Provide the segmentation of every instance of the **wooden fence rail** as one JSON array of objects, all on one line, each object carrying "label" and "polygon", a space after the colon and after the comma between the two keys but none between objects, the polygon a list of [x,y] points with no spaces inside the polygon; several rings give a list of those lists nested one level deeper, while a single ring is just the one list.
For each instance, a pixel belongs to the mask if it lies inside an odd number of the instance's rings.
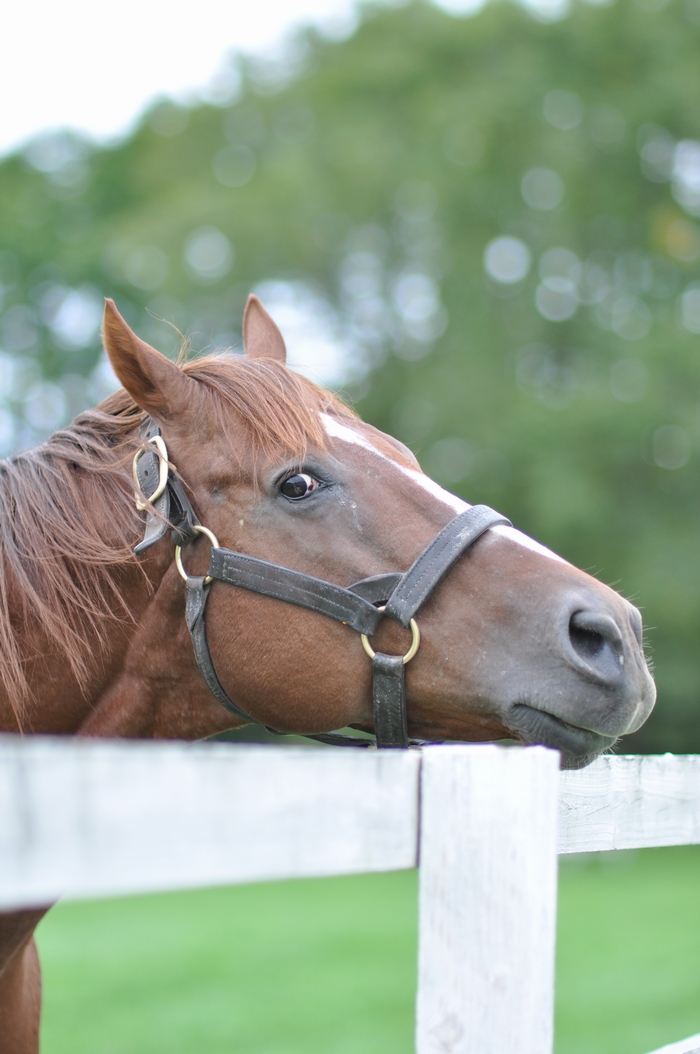
[{"label": "wooden fence rail", "polygon": [[700,1054],[700,1033],[685,1040],[665,1046],[651,1054]]},{"label": "wooden fence rail", "polygon": [[[59,897],[78,898],[266,880],[420,868],[419,953],[416,1047],[418,1054],[545,1054],[552,1050],[557,853],[700,843],[700,757],[605,757],[581,772],[558,772],[558,754],[543,748],[506,748],[489,745],[449,745],[402,752],[319,750],[215,744],[186,745],[0,736],[0,908],[45,904]],[[698,1036],[663,1049],[663,1054],[700,1052]]]}]

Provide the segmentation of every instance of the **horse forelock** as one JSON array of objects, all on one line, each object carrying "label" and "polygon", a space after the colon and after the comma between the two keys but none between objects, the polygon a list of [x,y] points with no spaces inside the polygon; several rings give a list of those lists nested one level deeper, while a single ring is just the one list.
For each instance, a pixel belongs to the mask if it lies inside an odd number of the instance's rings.
[{"label": "horse forelock", "polygon": [[[35,448],[0,461],[0,676],[20,728],[26,727],[31,694],[27,672],[28,633],[37,628],[53,649],[63,654],[79,686],[86,686],[92,649],[105,646],[116,621],[127,622],[132,617],[122,595],[121,569],[138,562],[132,550],[143,523],[134,505],[130,463],[139,442],[137,430],[147,416],[122,389]],[[231,355],[205,357],[181,364],[184,371],[201,385],[209,411],[224,434],[243,423],[255,460],[277,455],[302,459],[310,445],[323,448],[329,439],[320,415],[328,414],[348,422],[358,422],[353,412],[329,392],[277,362]]]},{"label": "horse forelock", "polygon": [[331,414],[349,422],[358,421],[354,412],[331,393],[277,361],[269,359],[251,359],[236,354],[201,358],[183,364],[183,370],[199,382],[210,396],[212,410],[223,433],[243,424],[248,432],[255,456],[272,457],[280,455],[303,458],[309,446],[324,448],[327,444],[328,436],[322,420],[322,414]]}]

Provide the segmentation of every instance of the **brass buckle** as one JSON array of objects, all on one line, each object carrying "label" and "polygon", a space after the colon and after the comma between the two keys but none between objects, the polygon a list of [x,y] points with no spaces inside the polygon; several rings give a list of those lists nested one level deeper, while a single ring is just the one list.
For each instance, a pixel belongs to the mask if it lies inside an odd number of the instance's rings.
[{"label": "brass buckle", "polygon": [[[408,651],[403,657],[402,661],[404,665],[411,661],[415,656],[419,648],[421,639],[419,627],[413,617],[409,624],[412,634],[412,642]],[[376,652],[372,649],[366,634],[362,633],[360,636],[363,648],[370,659],[374,659]],[[386,606],[378,607],[378,611],[384,611]]]},{"label": "brass buckle", "polygon": [[146,499],[146,505],[141,499],[141,488],[138,480],[137,465],[140,458],[145,452],[145,444],[137,450],[132,463],[132,474],[135,487],[135,503],[138,511],[146,511],[149,505],[153,505],[164,492],[166,488],[170,466],[166,444],[161,436],[155,435],[146,441],[155,445],[159,455],[159,481],[158,486],[152,495]]},{"label": "brass buckle", "polygon": [[[209,540],[213,548],[220,548],[218,540],[211,530],[201,525],[193,525],[192,529],[200,534],[204,534]],[[175,561],[178,571],[184,580],[187,581],[189,577],[186,572],[182,563],[181,554],[182,549],[181,546],[175,546]],[[205,577],[205,586],[213,581],[211,576]]]}]

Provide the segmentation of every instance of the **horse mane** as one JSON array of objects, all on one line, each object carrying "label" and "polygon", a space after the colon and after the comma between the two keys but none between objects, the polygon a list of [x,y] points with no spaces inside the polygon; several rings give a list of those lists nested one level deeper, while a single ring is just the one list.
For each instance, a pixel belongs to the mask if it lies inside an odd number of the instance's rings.
[{"label": "horse mane", "polygon": [[[81,690],[85,692],[94,649],[104,651],[114,622],[126,623],[134,619],[121,597],[124,568],[139,564],[133,550],[144,523],[134,504],[131,461],[140,441],[137,430],[147,416],[122,388],[39,446],[0,461],[0,677],[20,728],[24,727],[27,705],[32,698],[26,666],[42,654],[27,654],[31,628],[39,630],[39,639],[64,656]],[[318,414],[327,413],[356,422],[353,412],[327,391],[278,362],[231,355],[209,355],[180,365],[208,393],[213,413],[225,433],[234,413],[247,429],[254,458],[266,459],[278,453],[303,458],[308,445],[324,446],[328,438]]]}]

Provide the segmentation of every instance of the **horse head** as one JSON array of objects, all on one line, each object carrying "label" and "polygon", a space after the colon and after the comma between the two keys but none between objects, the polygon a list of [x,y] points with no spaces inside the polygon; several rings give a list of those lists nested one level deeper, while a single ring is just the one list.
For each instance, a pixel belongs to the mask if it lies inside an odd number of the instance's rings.
[{"label": "horse head", "polygon": [[[244,321],[245,355],[195,360],[181,368],[137,338],[108,300],[104,326],[105,346],[115,372],[134,402],[159,426],[170,459],[198,517],[221,547],[345,587],[369,577],[405,571],[436,535],[469,506],[426,476],[408,448],[362,421],[327,392],[287,369],[283,337],[256,297],[250,297]],[[417,613],[422,645],[405,672],[409,734],[427,740],[490,740],[507,738],[559,748],[565,766],[581,766],[643,723],[654,705],[655,688],[644,657],[640,613],[620,595],[512,527],[492,525],[454,564]],[[371,664],[353,629],[324,615],[248,589],[212,583],[207,616],[209,647],[224,691],[247,716],[283,732],[322,732],[347,726],[372,731]],[[162,631],[180,649],[182,639],[167,619],[183,620],[183,587],[172,561],[171,541],[157,545],[165,569],[160,590],[171,599],[161,605]],[[385,617],[371,639],[373,649],[401,656],[411,644],[408,631]],[[202,534],[182,552],[188,575],[205,575],[211,540]]]}]

